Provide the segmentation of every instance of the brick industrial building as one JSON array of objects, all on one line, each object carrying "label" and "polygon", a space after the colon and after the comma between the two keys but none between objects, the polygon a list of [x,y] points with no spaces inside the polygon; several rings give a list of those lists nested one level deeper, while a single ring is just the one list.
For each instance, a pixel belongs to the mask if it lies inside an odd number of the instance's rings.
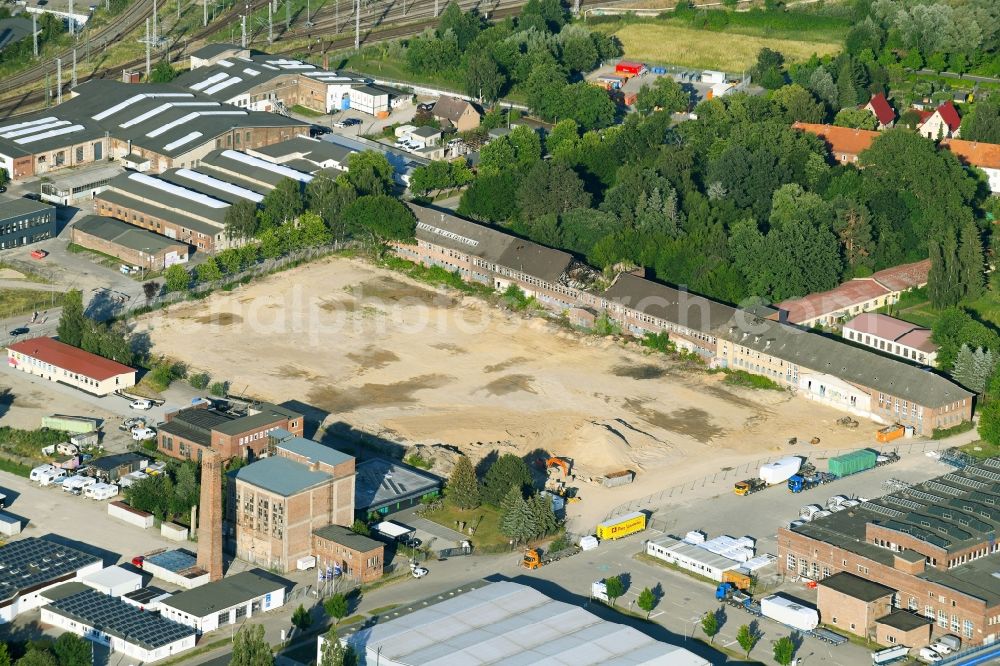
[{"label": "brick industrial building", "polygon": [[[918,434],[929,435],[934,429],[950,427],[972,418],[973,395],[947,379],[898,360],[806,331],[790,323],[781,309],[760,306],[751,310],[733,307],[629,273],[621,273],[603,290],[597,273],[567,254],[434,209],[411,205],[417,218],[416,244],[396,244],[397,255],[426,266],[438,266],[457,273],[465,280],[478,282],[502,291],[512,284],[550,310],[565,313],[572,322],[582,323],[603,312],[630,334],[665,333],[680,348],[700,355],[710,367],[728,367],[767,377],[805,397],[877,422],[911,424]],[[871,277],[887,293],[897,293],[927,281],[925,261],[882,271]]]},{"label": "brick industrial building", "polygon": [[[973,644],[994,642],[1000,630],[1000,546],[995,536],[1000,526],[1000,458],[994,458],[793,528],[781,528],[778,532],[778,567],[783,572],[820,581],[820,610],[822,621],[830,623],[832,616],[861,618],[856,602],[852,611],[843,599],[835,599],[822,590],[825,581],[844,572],[886,588],[886,595],[856,595],[869,600],[889,598],[892,608],[933,621],[935,634],[953,633]],[[908,634],[921,632],[919,622],[899,615],[883,622],[871,616],[885,610],[884,606],[868,615],[882,624],[876,632],[884,642],[911,640]],[[855,620],[857,633],[869,636],[871,628],[868,622],[862,632],[860,620]]]},{"label": "brick industrial building", "polygon": [[165,415],[166,421],[158,426],[157,448],[163,454],[174,458],[200,461],[206,449],[214,450],[221,461],[258,456],[268,447],[268,434],[280,429],[299,436],[303,433],[304,419],[302,415],[290,409],[269,403],[260,403],[248,407],[244,413],[218,410],[205,404],[182,409]]},{"label": "brick industrial building", "polygon": [[228,521],[235,527],[235,550],[237,556],[252,563],[282,571],[294,571],[298,559],[313,554],[313,531],[333,524],[350,525],[354,520],[355,458],[322,444],[294,435],[288,431],[277,430],[270,432],[268,456],[241,468],[231,475]]},{"label": "brick industrial building", "polygon": [[312,553],[317,559],[318,566],[325,568],[338,567],[344,576],[366,583],[382,578],[384,564],[384,543],[356,533],[346,527],[339,525],[330,525],[314,530],[312,537]]},{"label": "brick industrial building", "polygon": [[140,267],[148,271],[162,270],[176,263],[185,263],[188,259],[189,247],[186,243],[165,237],[112,218],[93,215],[87,215],[73,224],[71,232],[71,238],[73,243],[119,259],[126,264]]}]

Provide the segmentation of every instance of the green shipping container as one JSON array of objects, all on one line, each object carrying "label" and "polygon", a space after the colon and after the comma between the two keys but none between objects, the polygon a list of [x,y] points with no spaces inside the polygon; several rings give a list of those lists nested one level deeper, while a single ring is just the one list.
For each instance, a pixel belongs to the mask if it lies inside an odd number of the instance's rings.
[{"label": "green shipping container", "polygon": [[828,469],[829,473],[837,476],[842,477],[864,471],[875,467],[877,458],[877,454],[873,451],[868,449],[863,449],[828,459]]}]

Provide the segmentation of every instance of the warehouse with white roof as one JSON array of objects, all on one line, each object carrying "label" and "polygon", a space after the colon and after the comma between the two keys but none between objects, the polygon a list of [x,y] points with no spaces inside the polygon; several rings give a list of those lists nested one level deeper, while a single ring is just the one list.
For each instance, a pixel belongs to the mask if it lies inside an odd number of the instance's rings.
[{"label": "warehouse with white roof", "polygon": [[[443,601],[428,600],[414,606],[414,610],[397,609],[377,624],[361,629],[345,639],[358,656],[361,666],[443,666],[453,664],[508,666],[531,664],[535,666],[618,666],[709,666],[710,662],[683,648],[656,640],[634,628],[606,621],[578,606],[552,599],[532,588],[511,581],[489,583],[479,582],[439,596]],[[320,660],[324,638],[318,640],[317,664]]]}]

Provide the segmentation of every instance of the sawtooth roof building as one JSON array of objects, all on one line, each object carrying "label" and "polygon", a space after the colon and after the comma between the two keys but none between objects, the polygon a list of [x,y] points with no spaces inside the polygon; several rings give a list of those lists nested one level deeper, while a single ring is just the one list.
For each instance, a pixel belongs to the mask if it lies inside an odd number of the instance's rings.
[{"label": "sawtooth roof building", "polygon": [[781,528],[778,532],[778,566],[782,572],[821,581],[843,571],[892,589],[892,605],[933,621],[937,634],[953,633],[974,644],[995,642],[1000,631],[1000,544],[995,541],[1000,525],[1000,459],[992,458],[884,496],[793,528]]},{"label": "sawtooth roof building", "polygon": [[186,89],[203,94],[215,100],[251,110],[283,113],[297,104],[325,114],[337,111],[354,110],[373,115],[386,114],[390,107],[390,91],[374,86],[372,79],[354,73],[330,71],[302,61],[275,55],[245,51],[226,45],[217,45],[213,51],[197,52],[191,58],[192,69],[179,76],[175,82]]},{"label": "sawtooth roof building", "polygon": [[139,86],[108,80],[95,79],[75,87],[70,99],[55,107],[10,119],[0,125],[0,164],[15,179],[25,179],[53,171],[112,159],[138,171],[162,172],[173,167],[196,166],[205,155],[215,149],[231,148],[242,149],[264,146],[308,132],[309,125],[280,115],[260,112],[223,103],[210,96],[173,84],[144,84]]}]

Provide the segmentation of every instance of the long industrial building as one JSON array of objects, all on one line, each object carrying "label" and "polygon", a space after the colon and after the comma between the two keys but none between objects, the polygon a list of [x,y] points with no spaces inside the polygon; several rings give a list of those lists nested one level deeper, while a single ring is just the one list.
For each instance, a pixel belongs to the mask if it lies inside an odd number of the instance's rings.
[{"label": "long industrial building", "polygon": [[438,210],[411,205],[417,219],[416,244],[396,244],[398,255],[421,264],[459,272],[464,280],[480,282],[500,291],[514,284],[549,310],[566,313],[571,321],[582,323],[603,311],[629,334],[664,333],[681,349],[700,355],[709,367],[735,369],[767,377],[799,395],[881,423],[899,423],[912,426],[917,434],[930,435],[934,429],[950,427],[971,419],[974,395],[943,377],[900,360],[816,334],[785,322],[781,310],[764,306],[749,310],[728,305],[630,273],[620,273],[606,290],[598,290],[594,271],[564,252],[548,248]]},{"label": "long industrial building", "polygon": [[251,110],[223,103],[207,95],[173,84],[149,84],[138,86],[107,80],[92,80],[76,87],[70,99],[53,108],[14,118],[0,125],[0,164],[13,179],[26,179],[58,170],[109,160],[118,160],[125,166],[140,171],[162,172],[171,168],[196,166],[205,155],[216,149],[234,148],[240,150],[265,146],[308,132],[309,125],[280,115]]},{"label": "long industrial building", "polygon": [[[992,458],[933,479],[792,528],[778,529],[778,566],[782,572],[821,581],[842,572],[888,587],[892,606],[935,623],[935,633],[960,635],[965,642],[977,644],[997,641],[1000,626],[1000,545],[995,539],[1000,526],[1000,458]],[[824,617],[844,616],[839,607],[821,608]]]}]

